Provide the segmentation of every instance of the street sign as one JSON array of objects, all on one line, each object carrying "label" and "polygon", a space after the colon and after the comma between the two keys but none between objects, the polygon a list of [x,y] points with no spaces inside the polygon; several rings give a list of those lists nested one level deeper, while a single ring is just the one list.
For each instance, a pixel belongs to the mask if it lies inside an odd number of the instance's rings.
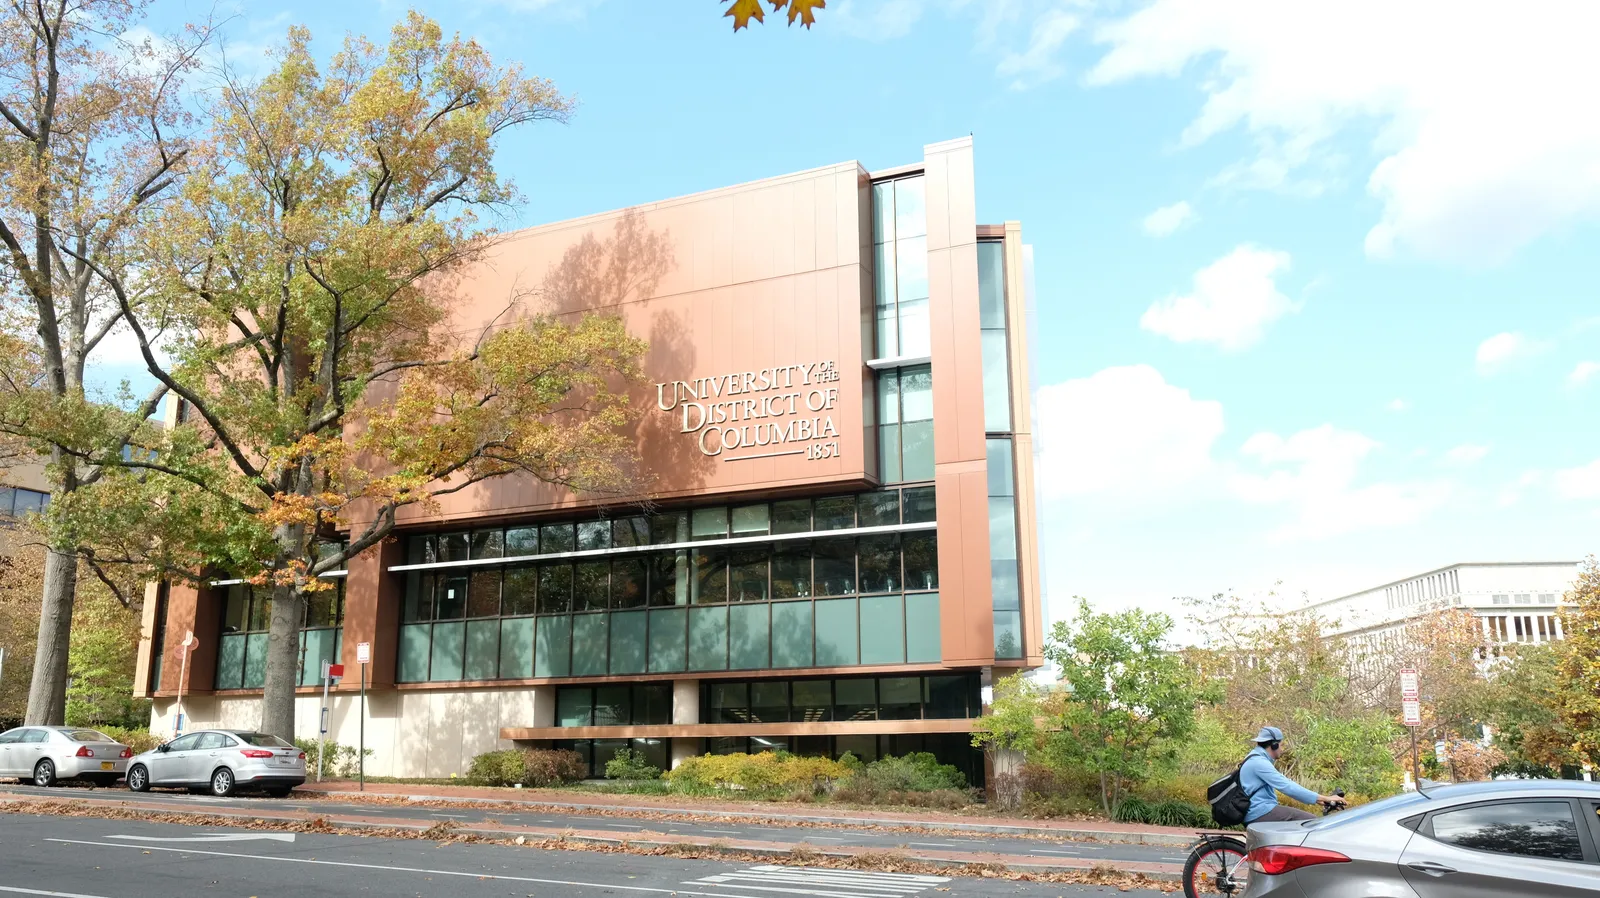
[{"label": "street sign", "polygon": [[1400,670],[1400,682],[1403,701],[1416,701],[1419,697],[1419,672],[1415,669],[1408,668]]},{"label": "street sign", "polygon": [[1403,721],[1404,725],[1410,727],[1419,727],[1421,723],[1420,702],[1416,700],[1406,700],[1402,701]]},{"label": "street sign", "polygon": [[1437,740],[1435,746],[1436,759],[1444,760],[1449,754],[1447,742],[1444,740]]},{"label": "street sign", "polygon": [[360,642],[357,646],[357,662],[360,664],[366,664],[370,662],[370,643],[366,642]]},{"label": "street sign", "polygon": [[344,665],[340,664],[329,664],[327,674],[328,678],[342,678],[344,675]]}]

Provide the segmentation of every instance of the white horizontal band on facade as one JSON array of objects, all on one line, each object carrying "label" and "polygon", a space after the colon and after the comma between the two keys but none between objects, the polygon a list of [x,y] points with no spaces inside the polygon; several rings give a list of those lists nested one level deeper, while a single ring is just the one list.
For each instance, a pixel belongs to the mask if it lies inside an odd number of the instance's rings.
[{"label": "white horizontal band on facade", "polygon": [[931,355],[917,355],[915,356],[903,356],[891,357],[868,360],[865,364],[873,370],[881,370],[912,366],[923,364],[931,364]]},{"label": "white horizontal band on facade", "polygon": [[700,540],[643,546],[616,547],[534,555],[524,555],[455,561],[392,565],[386,570],[393,573],[513,564],[530,561],[575,559],[687,549],[771,543],[783,541],[927,531],[936,529],[937,522],[915,523],[784,534],[760,534],[755,536]]},{"label": "white horizontal band on facade", "polygon": [[[208,587],[222,587],[245,584],[247,581],[243,579],[214,580],[208,583]],[[325,578],[342,578],[347,576],[348,570],[338,570],[323,573],[318,577]]]}]

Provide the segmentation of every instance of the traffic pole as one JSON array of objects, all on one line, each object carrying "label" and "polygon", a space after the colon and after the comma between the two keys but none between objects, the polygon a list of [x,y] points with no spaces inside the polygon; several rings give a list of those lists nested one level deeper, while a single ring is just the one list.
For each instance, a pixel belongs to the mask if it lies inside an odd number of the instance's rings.
[{"label": "traffic pole", "polygon": [[364,735],[366,671],[367,665],[364,660],[360,666],[360,714],[358,752],[358,764],[359,790],[364,792]]},{"label": "traffic pole", "polygon": [[317,758],[317,782],[321,782],[323,777],[324,747],[327,739],[329,710],[328,704],[329,688],[331,680],[330,662],[322,661],[323,687],[322,701],[319,719],[319,740]]}]

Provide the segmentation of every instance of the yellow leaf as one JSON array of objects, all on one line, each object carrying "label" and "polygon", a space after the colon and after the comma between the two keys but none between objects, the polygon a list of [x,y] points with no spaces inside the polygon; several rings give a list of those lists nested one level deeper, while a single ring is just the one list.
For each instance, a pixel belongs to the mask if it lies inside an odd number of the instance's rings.
[{"label": "yellow leaf", "polygon": [[759,22],[764,22],[764,12],[761,5],[761,0],[735,0],[725,13],[725,17],[734,17],[735,21],[733,26],[735,31],[741,28],[747,28],[752,17]]},{"label": "yellow leaf", "polygon": [[[788,8],[788,23],[792,26],[798,18],[803,26],[809,28],[815,23],[814,10],[827,7],[825,0],[787,0]],[[775,9],[782,5],[774,0]]]}]

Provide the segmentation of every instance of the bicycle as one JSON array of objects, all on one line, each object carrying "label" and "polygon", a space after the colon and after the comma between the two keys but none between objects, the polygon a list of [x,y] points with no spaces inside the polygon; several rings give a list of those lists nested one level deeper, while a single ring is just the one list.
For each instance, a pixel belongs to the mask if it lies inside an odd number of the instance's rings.
[{"label": "bicycle", "polygon": [[[1183,870],[1182,881],[1186,898],[1200,898],[1204,895],[1217,895],[1232,896],[1241,895],[1247,890],[1250,873],[1245,840],[1237,835],[1214,833],[1201,833],[1198,841],[1192,846]],[[1324,816],[1335,811],[1337,805],[1322,803]],[[1335,790],[1335,796],[1344,797],[1344,790]]]}]

